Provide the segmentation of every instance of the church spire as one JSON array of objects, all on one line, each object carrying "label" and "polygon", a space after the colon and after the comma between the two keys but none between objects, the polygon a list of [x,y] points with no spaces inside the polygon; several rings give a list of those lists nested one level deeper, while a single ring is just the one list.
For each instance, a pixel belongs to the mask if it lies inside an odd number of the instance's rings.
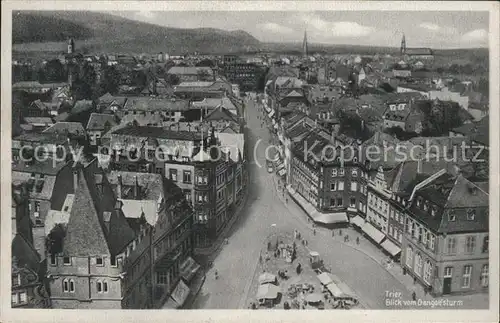
[{"label": "church spire", "polygon": [[303,52],[303,56],[306,57],[308,56],[308,47],[307,36],[307,32],[305,29],[304,34],[303,44],[302,46]]},{"label": "church spire", "polygon": [[402,37],[401,44],[401,48],[400,50],[402,55],[404,55],[406,51],[406,45],[405,36],[404,32]]}]

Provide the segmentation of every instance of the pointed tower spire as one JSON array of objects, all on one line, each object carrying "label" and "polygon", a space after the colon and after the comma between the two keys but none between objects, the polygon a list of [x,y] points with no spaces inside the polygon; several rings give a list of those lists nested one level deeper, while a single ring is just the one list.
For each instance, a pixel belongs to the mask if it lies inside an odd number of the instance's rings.
[{"label": "pointed tower spire", "polygon": [[305,30],[304,33],[303,45],[302,46],[303,52],[303,56],[306,57],[308,56],[308,49],[307,34],[307,30]]},{"label": "pointed tower spire", "polygon": [[406,51],[406,45],[405,36],[404,32],[402,38],[401,42],[401,46],[400,50],[402,55],[404,55]]}]

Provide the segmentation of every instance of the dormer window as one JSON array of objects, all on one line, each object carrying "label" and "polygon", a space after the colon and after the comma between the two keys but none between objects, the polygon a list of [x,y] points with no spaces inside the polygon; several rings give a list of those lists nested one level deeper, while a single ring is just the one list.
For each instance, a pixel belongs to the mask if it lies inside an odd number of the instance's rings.
[{"label": "dormer window", "polygon": [[454,222],[456,220],[456,216],[454,212],[455,211],[449,210],[448,213],[448,221],[450,222]]},{"label": "dormer window", "polygon": [[426,211],[427,211],[429,207],[429,206],[428,202],[425,202],[423,206],[425,212]]},{"label": "dormer window", "polygon": [[431,215],[434,216],[436,215],[436,210],[433,206],[433,208],[431,208]]},{"label": "dormer window", "polygon": [[417,207],[420,207],[421,205],[421,200],[419,197],[416,202]]},{"label": "dormer window", "polygon": [[467,220],[470,221],[476,220],[475,219],[475,215],[476,213],[474,209],[468,209],[467,212]]}]

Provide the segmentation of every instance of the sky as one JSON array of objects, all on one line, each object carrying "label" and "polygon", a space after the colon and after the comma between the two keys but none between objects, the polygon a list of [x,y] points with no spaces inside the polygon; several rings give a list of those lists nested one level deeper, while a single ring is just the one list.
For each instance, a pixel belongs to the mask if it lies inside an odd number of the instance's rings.
[{"label": "sky", "polygon": [[265,42],[301,42],[306,29],[309,43],[365,45],[399,47],[402,34],[406,36],[407,47],[429,47],[437,49],[448,48],[465,48],[488,47],[488,12],[468,11],[451,11],[443,12],[431,11],[427,12],[419,11],[393,12],[385,11],[265,11],[127,11],[109,13],[127,18],[169,27],[186,28],[217,28],[225,30],[244,30],[259,40]]}]

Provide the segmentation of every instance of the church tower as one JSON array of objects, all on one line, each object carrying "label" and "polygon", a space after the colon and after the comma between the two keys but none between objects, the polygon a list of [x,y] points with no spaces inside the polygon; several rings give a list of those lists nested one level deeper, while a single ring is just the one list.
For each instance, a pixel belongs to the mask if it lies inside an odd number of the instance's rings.
[{"label": "church tower", "polygon": [[73,54],[75,50],[75,44],[73,38],[70,38],[68,42],[68,46],[67,51],[68,54]]},{"label": "church tower", "polygon": [[403,34],[401,42],[401,46],[400,51],[401,51],[401,55],[404,55],[406,52],[406,46],[405,35]]},{"label": "church tower", "polygon": [[305,29],[303,43],[302,47],[303,53],[303,57],[308,57],[308,47],[307,36],[307,32]]}]

